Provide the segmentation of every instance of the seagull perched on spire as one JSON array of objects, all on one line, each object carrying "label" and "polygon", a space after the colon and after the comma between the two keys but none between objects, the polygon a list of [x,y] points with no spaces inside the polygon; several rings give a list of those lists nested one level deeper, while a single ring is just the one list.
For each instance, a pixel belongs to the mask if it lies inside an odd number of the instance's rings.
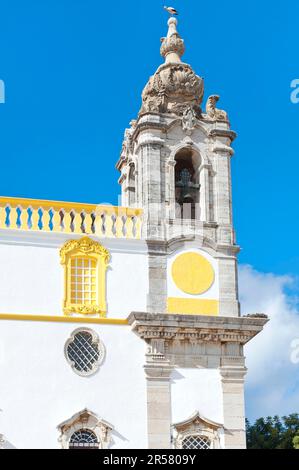
[{"label": "seagull perched on spire", "polygon": [[178,11],[172,7],[170,7],[164,6],[164,8],[170,15],[175,16],[173,15],[177,16],[178,15]]}]

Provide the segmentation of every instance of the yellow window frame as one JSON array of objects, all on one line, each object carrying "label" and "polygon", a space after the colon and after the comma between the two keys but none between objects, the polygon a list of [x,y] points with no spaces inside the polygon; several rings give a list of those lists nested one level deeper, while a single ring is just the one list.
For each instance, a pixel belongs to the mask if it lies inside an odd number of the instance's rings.
[{"label": "yellow window frame", "polygon": [[[102,317],[106,317],[107,310],[106,301],[106,274],[110,259],[110,254],[108,250],[99,243],[87,237],[84,237],[78,240],[71,240],[66,242],[60,250],[60,254],[61,264],[64,268],[64,288],[63,311],[65,315],[70,315],[75,313],[85,315],[94,315],[98,314]],[[72,261],[76,258],[82,258],[96,261],[96,276],[97,280],[96,293],[96,298],[97,300],[95,305],[87,304],[72,303],[72,298],[71,271]]]}]

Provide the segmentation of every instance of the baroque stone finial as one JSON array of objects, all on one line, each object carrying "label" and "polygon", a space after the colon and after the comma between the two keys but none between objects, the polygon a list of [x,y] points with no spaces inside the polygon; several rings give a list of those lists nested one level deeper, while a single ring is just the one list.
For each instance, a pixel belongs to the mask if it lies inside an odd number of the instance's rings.
[{"label": "baroque stone finial", "polygon": [[[188,126],[188,132],[192,130],[192,121],[201,115],[201,111],[200,106],[202,101],[204,90],[203,79],[196,75],[191,66],[181,61],[181,58],[185,50],[184,42],[177,31],[178,20],[173,17],[168,20],[168,33],[166,37],[161,39],[161,54],[165,59],[165,63],[161,65],[153,76],[149,80],[142,94],[142,105],[140,113],[167,113],[174,114],[181,117],[185,114],[184,126]],[[191,112],[187,113],[191,107]]]},{"label": "baroque stone finial", "polygon": [[168,28],[169,26],[167,37],[161,39],[162,43],[160,52],[163,58],[164,57],[166,63],[180,63],[182,55],[184,54],[185,50],[184,40],[182,39],[177,31],[177,26],[178,22],[176,18],[173,17],[168,20]]}]

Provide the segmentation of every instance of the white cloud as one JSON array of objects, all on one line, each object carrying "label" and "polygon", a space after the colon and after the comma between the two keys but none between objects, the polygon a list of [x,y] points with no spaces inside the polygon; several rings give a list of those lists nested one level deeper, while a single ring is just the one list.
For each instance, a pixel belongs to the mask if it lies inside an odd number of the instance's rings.
[{"label": "white cloud", "polygon": [[249,266],[240,266],[239,277],[241,306],[243,314],[252,313],[266,313],[270,319],[264,330],[245,347],[245,354],[247,358],[246,364],[249,369],[246,382],[246,400],[247,416],[251,421],[262,416],[277,415],[283,415],[299,411],[299,363],[293,359],[299,356],[294,352],[294,348],[298,341],[293,341],[299,339],[299,312],[296,306],[297,297],[289,290],[296,285],[295,279],[288,276],[278,276],[271,274],[259,273]]}]

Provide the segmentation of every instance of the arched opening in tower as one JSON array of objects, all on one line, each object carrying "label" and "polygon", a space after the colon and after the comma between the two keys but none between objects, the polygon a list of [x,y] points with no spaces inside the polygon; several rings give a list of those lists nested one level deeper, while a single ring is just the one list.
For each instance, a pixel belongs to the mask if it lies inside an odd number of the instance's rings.
[{"label": "arched opening in tower", "polygon": [[194,152],[190,149],[186,148],[187,149],[181,149],[177,154],[175,158],[176,162],[175,171],[175,188],[176,210],[176,218],[190,219],[194,220],[199,218],[200,187],[199,180],[199,167],[200,160],[199,155]]}]

